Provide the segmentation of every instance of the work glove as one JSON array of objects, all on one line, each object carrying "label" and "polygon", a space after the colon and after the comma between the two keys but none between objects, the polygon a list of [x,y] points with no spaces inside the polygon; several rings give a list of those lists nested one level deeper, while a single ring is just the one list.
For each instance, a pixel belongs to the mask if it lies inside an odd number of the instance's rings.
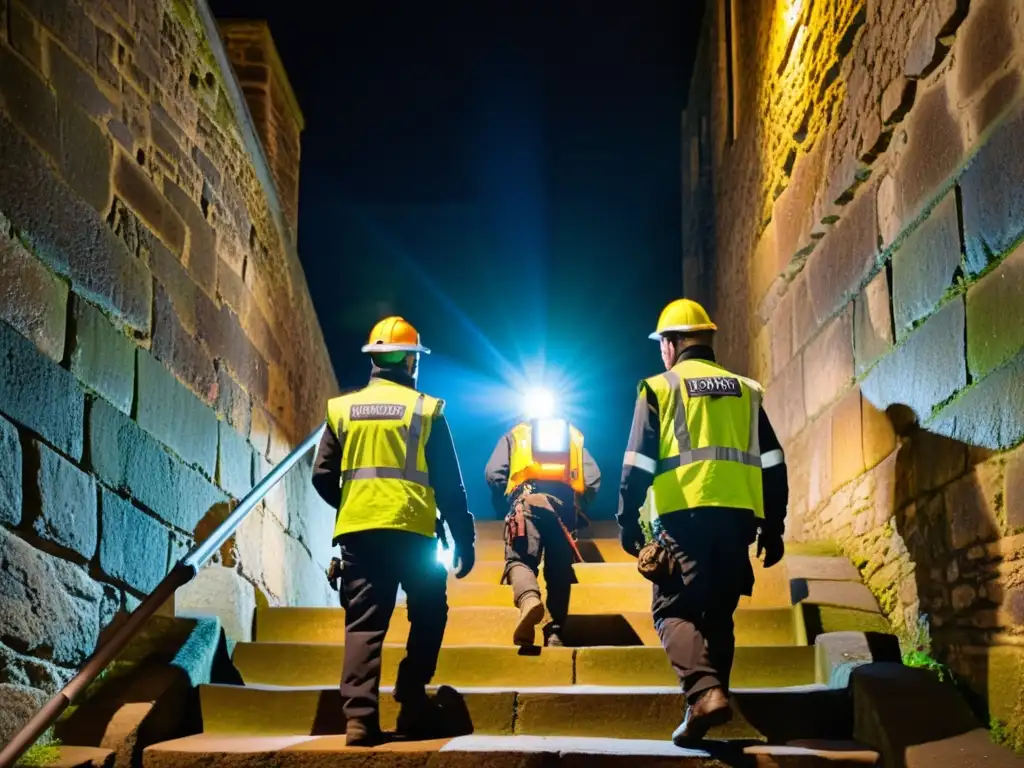
[{"label": "work glove", "polygon": [[472,544],[467,547],[456,545],[454,552],[455,575],[457,579],[462,579],[468,575],[474,567],[475,561],[475,549]]},{"label": "work glove", "polygon": [[638,557],[641,550],[644,546],[646,542],[643,532],[638,526],[634,527],[620,527],[619,538],[623,550],[634,557]]},{"label": "work glove", "polygon": [[757,551],[756,553],[759,558],[763,551],[765,555],[762,567],[769,568],[780,562],[784,555],[785,550],[782,535],[775,532],[766,531],[762,529],[758,534],[757,543]]}]

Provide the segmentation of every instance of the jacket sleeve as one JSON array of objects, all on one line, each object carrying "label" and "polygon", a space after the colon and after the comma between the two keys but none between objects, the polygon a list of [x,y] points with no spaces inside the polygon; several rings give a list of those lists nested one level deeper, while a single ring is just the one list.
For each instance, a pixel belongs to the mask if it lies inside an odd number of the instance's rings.
[{"label": "jacket sleeve", "polygon": [[493,508],[502,518],[508,513],[508,505],[505,495],[505,491],[509,477],[511,449],[510,444],[510,437],[507,432],[498,441],[485,467],[485,480],[491,491],[491,499]]},{"label": "jacket sleeve", "polygon": [[467,548],[473,545],[475,538],[475,530],[474,519],[468,509],[468,501],[459,463],[450,429],[445,417],[442,413],[435,419],[431,428],[431,432],[424,449],[431,485],[434,489],[437,506],[443,519],[447,524],[456,545],[461,548]]},{"label": "jacket sleeve", "polygon": [[592,503],[600,488],[601,482],[601,477],[600,468],[584,445],[583,454],[583,468],[585,491],[579,498],[580,505],[585,509]]},{"label": "jacket sleeve", "polygon": [[783,450],[774,430],[766,413],[762,407],[759,413],[759,447],[762,464],[762,480],[765,518],[762,528],[767,533],[780,535],[784,534],[789,495],[788,482],[788,474]]},{"label": "jacket sleeve", "polygon": [[336,510],[340,507],[341,497],[340,481],[341,477],[341,460],[343,451],[345,434],[337,436],[328,423],[323,431],[320,443],[314,460],[312,474],[312,484],[322,500]]},{"label": "jacket sleeve", "polygon": [[645,383],[638,392],[630,434],[624,457],[621,477],[619,505],[616,518],[620,528],[626,530],[639,528],[639,511],[644,502],[656,470],[659,444],[659,419],[657,398]]}]

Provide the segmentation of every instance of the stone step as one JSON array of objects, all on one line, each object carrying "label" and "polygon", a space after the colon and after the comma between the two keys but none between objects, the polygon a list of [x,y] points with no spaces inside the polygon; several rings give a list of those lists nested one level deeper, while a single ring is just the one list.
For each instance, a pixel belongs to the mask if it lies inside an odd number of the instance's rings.
[{"label": "stone step", "polygon": [[[345,615],[341,608],[267,608],[257,608],[255,638],[258,642],[299,642],[326,643],[343,642]],[[631,646],[636,645],[661,646],[649,610],[616,614],[572,615],[566,625],[564,640],[568,646]],[[444,641],[446,645],[511,646],[511,637],[518,620],[518,611],[511,606],[495,608],[450,607]],[[735,615],[736,641],[739,646],[806,645],[800,609],[792,607],[739,609]],[[386,642],[404,644],[408,636],[409,626],[406,606],[399,606],[393,616]]]},{"label": "stone step", "polygon": [[322,768],[328,765],[372,765],[378,768],[473,768],[484,765],[490,768],[597,768],[717,768],[740,765],[752,768],[808,768],[817,765],[839,768],[878,765],[879,755],[870,749],[850,742],[801,742],[780,746],[760,744],[707,744],[704,749],[679,749],[666,740],[474,735],[427,742],[393,742],[374,749],[347,748],[344,736],[227,736],[200,734],[149,746],[143,754],[143,768],[215,768],[222,766],[253,768]]},{"label": "stone step", "polygon": [[[663,650],[655,647],[609,648],[544,648],[525,654],[518,648],[457,646],[442,648],[434,680],[436,684],[458,687],[571,685],[575,684],[609,686],[673,686],[678,682]],[[330,686],[339,683],[346,646],[337,644],[240,643],[234,649],[234,662],[246,684],[282,686]],[[814,646],[743,647],[737,649],[732,684],[742,688],[760,688],[802,685],[816,683],[816,659]],[[404,645],[385,645],[382,656],[382,684],[394,685],[399,664],[406,654]]]},{"label": "stone step", "polygon": [[[681,719],[684,701],[678,687],[615,687],[578,685],[558,687],[488,687],[455,689],[443,686],[435,697],[445,715],[447,727],[452,734],[560,736],[667,739]],[[223,735],[284,736],[343,734],[345,721],[338,687],[294,687],[203,685],[199,688],[204,732]],[[756,739],[782,744],[795,739],[848,739],[852,731],[852,710],[847,690],[813,685],[778,689],[735,689],[738,713],[732,722],[709,733],[712,739]],[[393,731],[399,707],[387,688],[382,688],[380,717],[383,729]]]},{"label": "stone step", "polygon": [[[595,614],[649,611],[651,604],[651,584],[641,580],[641,583],[617,584],[579,584],[572,586],[570,612],[578,614]],[[509,586],[493,583],[474,583],[465,581],[451,580],[448,586],[448,606],[505,607],[512,605],[512,591]],[[775,575],[774,569],[763,572],[764,577],[760,584],[756,584],[753,596],[741,598],[740,607],[784,607],[792,605],[789,588],[782,571]]]},{"label": "stone step", "polygon": [[[637,570],[635,560],[631,562],[601,563],[581,563],[574,566],[574,571],[579,584],[649,584]],[[464,583],[482,583],[495,584],[500,583],[505,567],[505,560],[483,561],[478,560],[470,574],[460,581]],[[542,586],[546,584],[543,569],[539,575],[539,580]],[[457,581],[452,573],[450,583]]]}]

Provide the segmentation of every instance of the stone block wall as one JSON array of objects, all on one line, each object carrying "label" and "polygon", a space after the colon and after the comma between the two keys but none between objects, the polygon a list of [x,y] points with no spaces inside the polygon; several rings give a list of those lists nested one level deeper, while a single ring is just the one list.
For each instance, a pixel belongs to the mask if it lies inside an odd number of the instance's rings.
[{"label": "stone block wall", "polygon": [[1024,550],[1024,274],[1024,0],[838,0],[834,2],[709,0],[691,100],[683,117],[684,232],[684,290],[715,309],[721,361],[767,383],[766,407],[786,447],[792,494],[787,535],[793,539],[833,538],[856,562],[898,632],[911,638],[921,616],[926,616],[937,649],[1023,738]]},{"label": "stone block wall", "polygon": [[[193,543],[207,535],[237,499],[322,420],[325,400],[338,388],[290,234],[275,214],[276,191],[260,182],[260,160],[247,151],[246,136],[257,132],[231,103],[244,103],[234,74],[217,66],[221,41],[193,0],[0,0],[0,712],[8,701],[53,693],[92,651],[103,628],[133,609]],[[248,637],[255,603],[327,605],[330,594],[323,577],[334,514],[310,492],[307,460],[260,506],[197,579],[176,597],[178,612],[217,612],[235,639]]]}]

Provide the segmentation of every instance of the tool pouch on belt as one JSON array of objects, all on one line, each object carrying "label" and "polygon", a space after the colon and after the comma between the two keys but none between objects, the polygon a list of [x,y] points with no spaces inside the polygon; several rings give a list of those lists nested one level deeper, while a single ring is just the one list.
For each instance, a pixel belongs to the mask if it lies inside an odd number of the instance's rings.
[{"label": "tool pouch on belt", "polygon": [[505,518],[505,541],[508,546],[514,546],[516,541],[526,537],[525,513],[525,508],[521,498],[514,503],[512,508]]},{"label": "tool pouch on belt", "polygon": [[655,537],[640,550],[637,560],[637,569],[644,578],[654,583],[663,583],[675,575],[678,570],[678,563],[665,542],[659,537]]},{"label": "tool pouch on belt", "polygon": [[326,570],[326,576],[330,586],[335,591],[339,591],[339,585],[342,574],[342,561],[336,557],[332,557],[330,565]]}]

